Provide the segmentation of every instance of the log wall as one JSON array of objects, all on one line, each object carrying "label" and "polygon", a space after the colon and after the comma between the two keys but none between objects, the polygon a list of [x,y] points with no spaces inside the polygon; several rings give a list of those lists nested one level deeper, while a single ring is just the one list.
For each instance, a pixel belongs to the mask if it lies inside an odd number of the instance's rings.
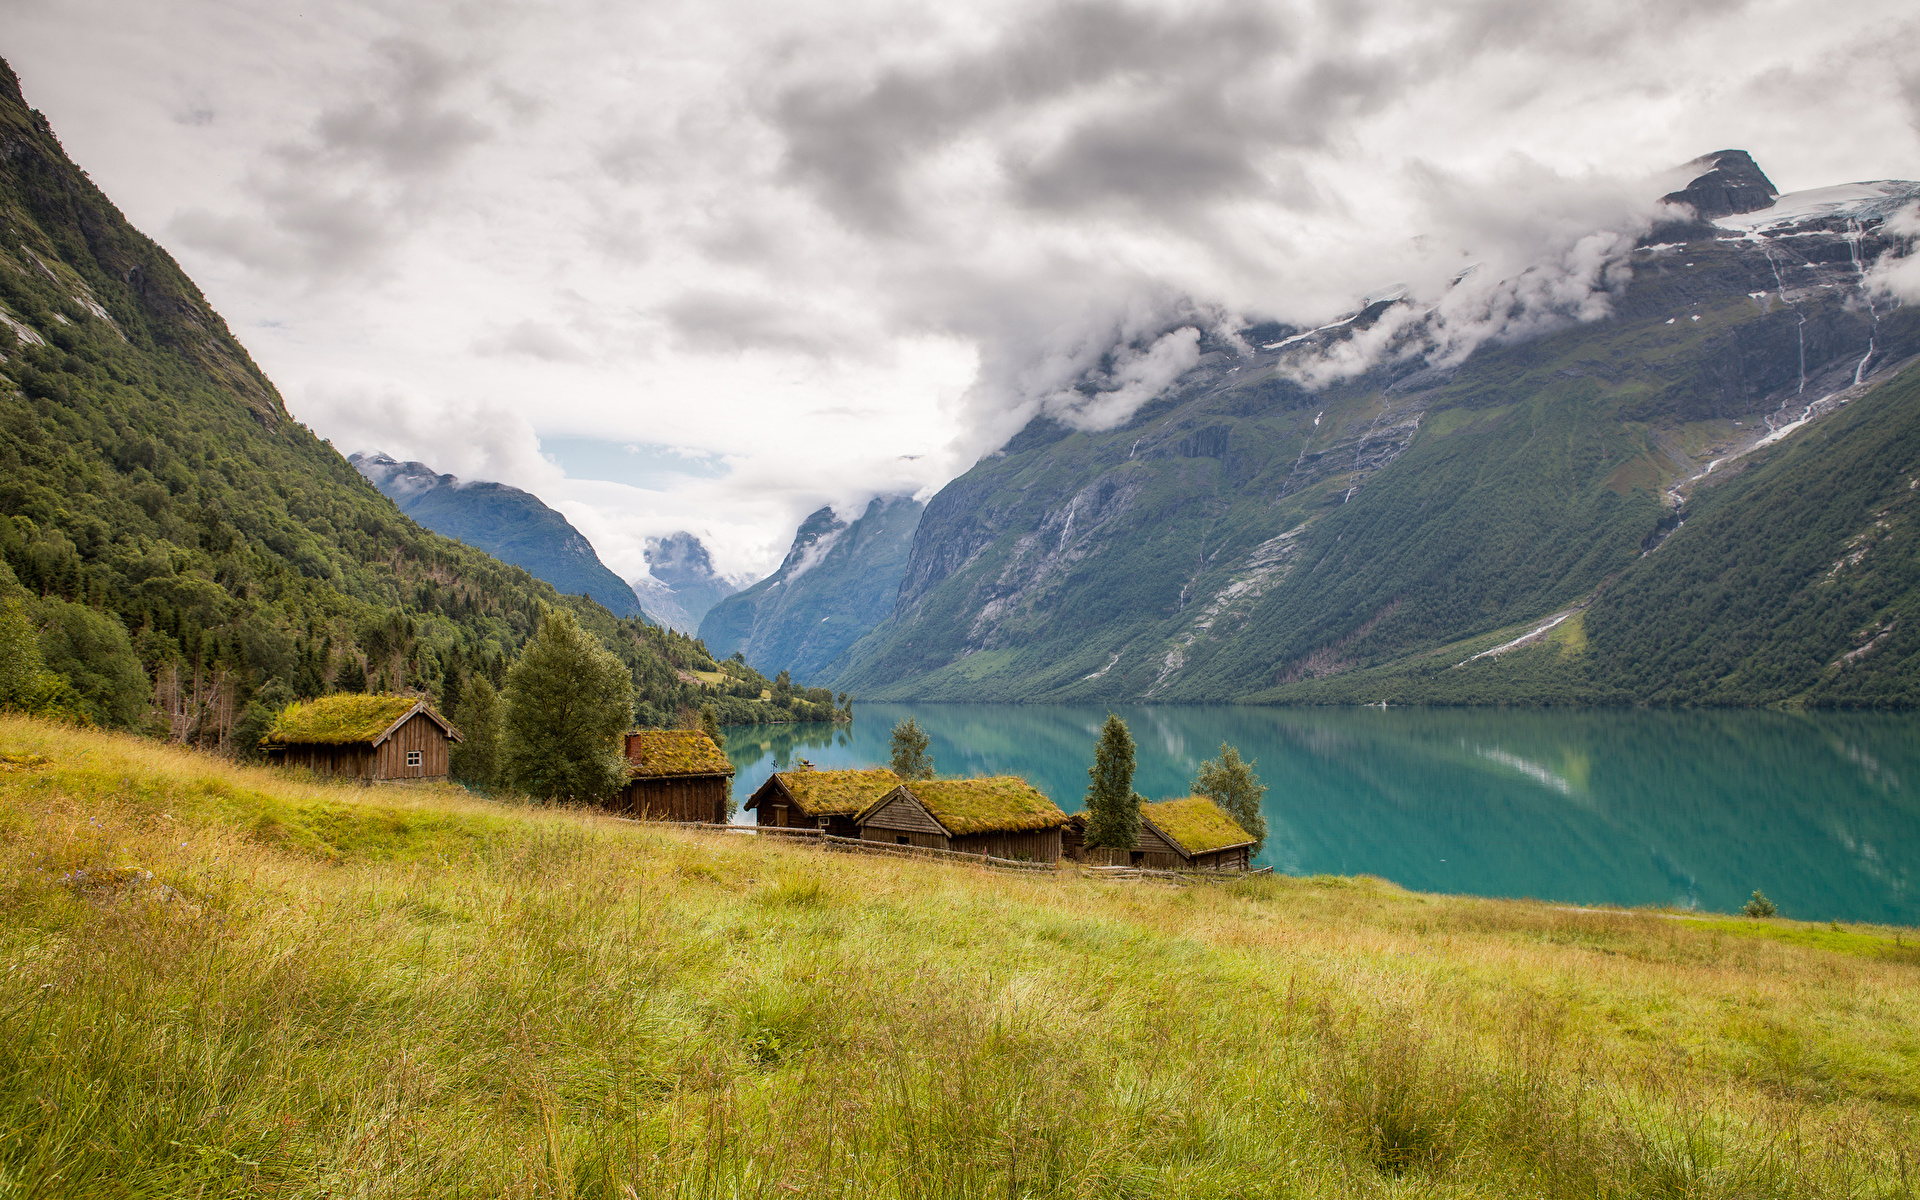
[{"label": "log wall", "polygon": [[617,794],[610,807],[623,814],[641,819],[718,824],[726,822],[726,806],[730,791],[730,777],[721,775],[637,779],[631,782]]}]

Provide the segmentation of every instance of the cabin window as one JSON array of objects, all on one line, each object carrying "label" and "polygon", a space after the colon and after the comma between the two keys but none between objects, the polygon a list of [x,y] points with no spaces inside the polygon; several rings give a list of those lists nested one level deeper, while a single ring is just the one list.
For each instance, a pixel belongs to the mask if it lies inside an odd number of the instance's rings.
[{"label": "cabin window", "polygon": [[896,835],[896,844],[903,845],[910,845],[911,841],[910,837],[903,835]]},{"label": "cabin window", "polygon": [[417,750],[406,752],[406,767],[415,768],[422,766],[422,752]]}]

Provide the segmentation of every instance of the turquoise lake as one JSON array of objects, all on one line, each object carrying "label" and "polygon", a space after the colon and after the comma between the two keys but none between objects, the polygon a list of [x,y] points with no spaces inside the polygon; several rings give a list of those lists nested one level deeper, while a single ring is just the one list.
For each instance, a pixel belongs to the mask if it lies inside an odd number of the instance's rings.
[{"label": "turquoise lake", "polygon": [[[1116,706],[1138,741],[1136,788],[1153,800],[1185,793],[1196,767],[1227,741],[1258,762],[1271,836],[1258,862],[1289,874],[1372,874],[1416,890],[1624,905],[1663,904],[1731,913],[1759,887],[1790,917],[1920,925],[1920,715],[1800,713]],[[930,732],[936,768],[943,774],[1021,773],[1069,812],[1080,810],[1103,707],[857,703],[852,725],[752,726],[726,730],[741,804],[772,773],[803,757],[821,768],[885,764],[893,723],[912,715]]]}]

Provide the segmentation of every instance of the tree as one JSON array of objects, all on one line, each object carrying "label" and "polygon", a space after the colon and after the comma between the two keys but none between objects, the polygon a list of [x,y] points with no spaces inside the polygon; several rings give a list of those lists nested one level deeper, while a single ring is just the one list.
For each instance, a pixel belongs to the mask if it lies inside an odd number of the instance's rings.
[{"label": "tree", "polygon": [[702,704],[699,714],[700,727],[714,743],[716,747],[724,749],[724,743],[718,719],[717,713],[712,703]]},{"label": "tree", "polygon": [[1219,760],[1202,762],[1192,786],[1193,794],[1210,797],[1238,824],[1251,835],[1255,843],[1252,852],[1256,854],[1264,847],[1268,830],[1261,808],[1261,800],[1268,788],[1260,782],[1253,769],[1257,762],[1243,762],[1236,748],[1223,742]]},{"label": "tree", "polygon": [[0,602],[0,711],[10,710],[69,720],[85,720],[82,702],[65,677],[45,669],[39,636],[18,598],[9,597]]},{"label": "tree", "polygon": [[1085,842],[1089,847],[1130,850],[1137,847],[1142,797],[1131,788],[1135,765],[1135,744],[1124,721],[1110,713],[1104,724],[1096,748],[1095,761],[1089,772],[1091,782],[1087,794],[1088,822]]},{"label": "tree", "polygon": [[335,673],[334,686],[336,691],[346,693],[360,693],[366,691],[368,682],[366,673],[357,654],[350,649],[345,654],[343,663]]},{"label": "tree", "polygon": [[590,802],[611,794],[625,780],[626,764],[619,747],[620,735],[632,724],[634,688],[629,670],[580,625],[570,610],[557,609],[546,612],[539,631],[506,676],[503,748],[507,783],[539,800]]},{"label": "tree", "polygon": [[451,748],[451,772],[458,781],[485,789],[494,788],[499,783],[502,728],[502,715],[499,694],[484,674],[479,674],[464,687],[458,708],[450,716],[463,738]]},{"label": "tree", "polygon": [[891,768],[896,775],[908,780],[932,779],[936,771],[929,751],[930,737],[911,717],[894,726],[891,736]]}]

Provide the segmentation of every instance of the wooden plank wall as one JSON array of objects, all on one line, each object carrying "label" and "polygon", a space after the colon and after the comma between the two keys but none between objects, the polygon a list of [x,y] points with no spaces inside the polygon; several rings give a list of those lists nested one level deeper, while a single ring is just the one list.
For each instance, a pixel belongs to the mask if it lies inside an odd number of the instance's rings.
[{"label": "wooden plank wall", "polygon": [[884,828],[868,825],[860,827],[858,835],[860,839],[893,845],[907,845],[930,849],[946,850],[951,848],[946,837],[942,834]]},{"label": "wooden plank wall", "polygon": [[642,819],[720,824],[726,821],[725,809],[731,782],[726,776],[706,776],[634,780],[616,796],[612,808]]},{"label": "wooden plank wall", "polygon": [[915,800],[903,795],[896,795],[868,818],[864,824],[900,833],[919,832],[945,837],[944,830],[932,816]]},{"label": "wooden plank wall", "polygon": [[[423,714],[416,714],[374,751],[373,777],[380,779],[431,779],[446,778],[449,773],[449,741],[439,726]],[[421,764],[415,768],[406,765],[406,756],[411,750],[421,753]]]},{"label": "wooden plank wall", "polygon": [[1055,827],[1036,831],[999,831],[955,837],[948,848],[957,851],[990,855],[996,857],[1023,861],[1052,862],[1059,860],[1062,848],[1059,828]]}]

